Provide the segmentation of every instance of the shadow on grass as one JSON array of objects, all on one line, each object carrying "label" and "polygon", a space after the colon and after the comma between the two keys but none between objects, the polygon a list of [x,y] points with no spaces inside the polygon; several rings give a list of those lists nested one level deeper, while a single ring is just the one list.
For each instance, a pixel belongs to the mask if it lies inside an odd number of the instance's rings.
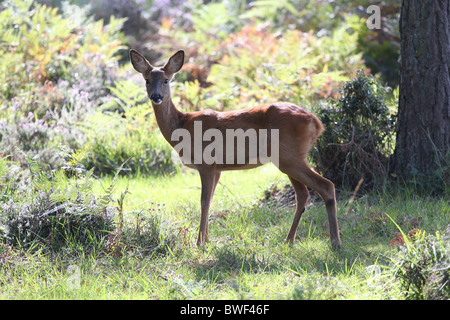
[{"label": "shadow on grass", "polygon": [[369,250],[355,247],[334,251],[328,243],[328,239],[306,239],[291,246],[287,244],[271,245],[264,246],[240,245],[236,243],[218,244],[209,244],[205,253],[208,258],[193,265],[192,269],[197,281],[206,281],[217,284],[226,283],[232,278],[243,275],[272,274],[281,275],[288,274],[294,277],[301,277],[313,274],[325,277],[332,276],[337,277],[355,274],[367,265],[373,264],[377,259]]}]

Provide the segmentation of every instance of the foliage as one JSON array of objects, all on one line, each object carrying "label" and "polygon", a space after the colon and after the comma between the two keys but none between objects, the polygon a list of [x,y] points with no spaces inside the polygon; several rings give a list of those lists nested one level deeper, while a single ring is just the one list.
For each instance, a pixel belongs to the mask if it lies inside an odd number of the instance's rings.
[{"label": "foliage", "polygon": [[[30,164],[31,178],[21,181],[22,187],[9,189],[3,196],[9,198],[0,203],[0,224],[4,226],[4,232],[1,236],[13,245],[26,249],[42,246],[51,251],[58,251],[62,248],[72,249],[80,251],[89,250],[101,243],[113,229],[113,215],[114,209],[107,206],[111,199],[111,193],[99,198],[92,193],[92,171],[87,171],[78,165],[77,153],[71,153],[72,161],[67,161],[68,166],[64,170],[52,171],[43,170],[43,166],[32,159],[28,159]],[[68,179],[67,174],[73,174],[75,171],[75,180]],[[6,171],[0,178],[5,179]],[[3,167],[7,165],[3,158]]]},{"label": "foliage", "polygon": [[92,76],[98,76],[95,66],[89,61],[98,54],[102,57],[101,66],[105,67],[115,61],[113,57],[121,45],[120,28],[123,20],[112,19],[109,25],[105,26],[99,21],[84,25],[85,19],[71,19],[71,12],[65,12],[61,15],[57,13],[57,9],[39,5],[33,5],[31,0],[16,1],[13,6],[9,1],[1,14],[1,42],[0,51],[3,57],[0,67],[2,77],[1,82],[7,85],[1,87],[0,96],[2,100],[16,96],[20,96],[37,84],[43,84],[47,81],[57,82],[61,78],[73,84],[81,80],[76,78],[78,72],[73,72],[72,68],[80,67],[84,64],[91,68]]},{"label": "foliage", "polygon": [[240,19],[247,19],[261,23],[269,23],[278,29],[295,28],[307,32],[310,30],[317,30],[326,33],[335,28],[342,22],[343,17],[340,17],[341,7],[343,1],[339,1],[321,0],[312,2],[304,0],[257,0],[250,2],[248,9],[240,15]]},{"label": "foliage", "polygon": [[[376,30],[367,29],[366,20],[363,13],[354,15],[347,20],[348,25],[358,34],[357,46],[359,51],[362,52],[366,66],[371,69],[373,74],[380,74],[382,80],[392,87],[398,86],[398,65],[400,42],[399,25],[401,1],[398,0],[384,2],[377,4],[382,12],[381,19],[381,28]],[[358,8],[358,11],[365,10],[366,2]]]},{"label": "foliage", "polygon": [[[340,81],[346,79],[352,72],[356,72],[362,65],[359,55],[354,50],[356,37],[348,32],[344,27],[335,31],[333,37],[324,36],[319,38],[311,33],[303,33],[296,30],[286,31],[283,37],[277,37],[266,28],[254,26],[245,26],[241,31],[229,35],[215,50],[220,56],[218,62],[212,65],[206,81],[188,82],[181,101],[187,101],[188,107],[198,107],[198,102],[189,97],[199,98],[203,105],[199,108],[210,107],[220,109],[241,108],[246,106],[282,100],[286,100],[298,104],[302,104],[330,97]],[[187,66],[185,70],[191,67]]]},{"label": "foliage", "polygon": [[[1,62],[22,66],[16,70],[16,80],[25,75],[19,86],[7,81],[15,91],[4,94],[1,113],[5,116],[0,131],[2,137],[0,152],[23,162],[23,157],[13,149],[16,144],[28,155],[36,156],[55,167],[59,164],[53,162],[52,152],[60,143],[76,149],[83,145],[91,145],[91,151],[84,161],[86,166],[95,168],[95,174],[111,173],[128,158],[127,169],[143,173],[172,169],[168,148],[155,132],[150,105],[142,89],[128,81],[129,74],[118,68],[119,54],[124,37],[119,32],[126,18],[134,23],[139,20],[138,16],[155,15],[160,26],[152,25],[160,33],[152,35],[154,42],[183,43],[195,63],[187,62],[174,91],[174,99],[184,110],[197,110],[210,107],[223,110],[279,100],[310,106],[318,105],[318,101],[332,97],[339,83],[364,66],[360,54],[356,51],[358,34],[345,24],[350,18],[342,16],[327,27],[320,27],[307,17],[316,17],[317,21],[324,21],[320,17],[332,15],[329,1],[324,1],[323,9],[319,9],[303,1],[284,1],[286,23],[275,17],[281,3],[272,1],[240,2],[201,2],[153,1],[150,7],[142,1],[115,1],[108,7],[116,18],[110,17],[107,11],[100,12],[101,1],[82,7],[86,2],[42,1],[58,6],[59,10],[22,0],[18,6],[7,5],[3,27],[8,40],[3,47],[10,59]],[[319,35],[306,29],[305,21],[309,21],[311,27],[327,29]],[[167,54],[167,47],[156,45],[151,55]],[[32,33],[38,28],[53,30],[50,36]],[[178,22],[179,11],[186,6],[184,22]],[[39,127],[39,133],[18,134],[34,127]],[[41,73],[28,75],[24,67],[31,67]],[[260,23],[274,16],[274,26]],[[27,136],[34,138],[33,147],[27,145]],[[292,21],[293,25],[285,29],[287,21]],[[324,10],[324,14],[316,15],[316,10]],[[126,113],[122,104],[129,106]],[[138,110],[134,117],[131,110]],[[134,36],[127,32],[129,40]],[[31,111],[35,117],[27,116]],[[243,19],[233,19],[237,15]]]},{"label": "foliage", "polygon": [[130,36],[139,37],[145,30],[149,26],[146,17],[142,14],[145,9],[146,0],[98,0],[90,3],[88,2],[91,6],[91,13],[95,20],[102,20],[109,24],[110,18],[125,18],[126,20],[121,28],[125,34]]},{"label": "foliage", "polygon": [[96,181],[92,169],[87,172],[82,163],[88,152],[87,148],[73,152],[69,150],[62,150],[64,166],[57,170],[46,170],[44,165],[32,159],[28,159],[31,176],[17,182],[10,176],[14,171],[14,166],[4,158],[0,158],[0,195],[0,240],[16,247],[31,251],[41,250],[52,253],[67,252],[73,255],[92,253],[102,253],[117,257],[122,256],[122,250],[132,251],[142,254],[164,254],[176,245],[178,239],[170,230],[162,232],[161,220],[153,208],[145,212],[140,211],[129,215],[134,217],[134,221],[123,217],[123,203],[127,190],[117,200],[118,207],[111,206],[116,200],[112,197],[116,190],[115,181],[124,164],[120,166],[108,187],[99,195],[94,193],[93,186]]},{"label": "foliage", "polygon": [[119,19],[111,19],[109,25],[104,25],[102,21],[93,21],[85,16],[86,11],[74,6],[64,5],[61,15],[56,9],[37,4],[28,0],[22,0],[13,2],[8,1],[3,4],[3,9],[0,13],[0,82],[4,84],[0,89],[0,114],[1,118],[0,133],[0,154],[12,156],[13,160],[25,161],[15,150],[16,145],[29,156],[39,156],[43,162],[51,162],[51,150],[61,142],[73,146],[82,142],[82,138],[73,124],[83,120],[92,109],[103,103],[108,93],[107,88],[115,79],[118,66],[116,55],[122,44],[123,38],[119,31],[123,22]]},{"label": "foliage", "polygon": [[395,264],[394,271],[395,278],[398,279],[406,298],[410,300],[447,300],[450,296],[450,260],[449,256],[450,248],[450,235],[441,236],[438,232],[436,236],[428,235],[423,235],[415,238],[414,241],[408,241],[408,245],[401,245],[397,256],[393,258]]},{"label": "foliage", "polygon": [[319,109],[318,115],[326,128],[313,153],[313,158],[320,172],[333,181],[336,185],[354,188],[360,179],[364,179],[363,187],[367,188],[379,186],[383,182],[389,171],[389,156],[393,151],[394,116],[385,102],[385,89],[373,78],[359,71],[355,78],[347,82],[341,87],[339,99],[331,100],[328,108]]},{"label": "foliage", "polygon": [[22,117],[17,114],[11,115],[10,120],[0,119],[0,149],[3,154],[15,155],[14,160],[20,160],[24,161],[23,153],[17,152],[17,148],[25,152],[34,152],[39,149],[39,155],[45,163],[51,161],[53,148],[48,145],[50,140],[51,130],[50,126],[45,122],[45,118],[35,120],[34,114],[30,112],[27,117]]},{"label": "foliage", "polygon": [[[83,162],[86,167],[93,168],[97,175],[114,173],[121,164],[126,162],[123,171],[135,174],[149,174],[153,172],[168,172],[174,169],[173,165],[170,160],[170,147],[161,136],[157,128],[152,107],[143,88],[128,80],[116,81],[114,88],[110,86],[111,94],[111,99],[101,107],[104,112],[98,112],[87,120],[82,129],[86,135],[86,144],[91,147]],[[99,132],[97,128],[104,128]]]},{"label": "foliage", "polygon": [[52,204],[51,200],[52,192],[47,193],[39,192],[33,196],[30,202],[24,203],[16,203],[11,200],[7,203],[2,205],[2,223],[7,229],[5,236],[13,244],[26,249],[31,248],[39,244],[48,249],[57,251],[63,247],[78,246],[73,249],[81,250],[88,250],[99,243],[112,229],[112,225],[109,216],[101,212],[94,198],[89,200],[91,201],[86,205],[86,199],[78,198],[75,202],[68,204]]}]

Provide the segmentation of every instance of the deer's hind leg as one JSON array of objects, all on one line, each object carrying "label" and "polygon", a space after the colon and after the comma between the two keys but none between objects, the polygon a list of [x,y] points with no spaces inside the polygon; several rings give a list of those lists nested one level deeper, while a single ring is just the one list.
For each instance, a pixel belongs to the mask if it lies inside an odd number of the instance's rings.
[{"label": "deer's hind leg", "polygon": [[[300,191],[300,184],[306,185],[317,192],[321,196],[325,203],[326,207],[329,224],[330,234],[330,239],[333,247],[337,248],[341,246],[341,243],[336,212],[337,214],[334,184],[329,180],[323,177],[310,168],[307,164],[305,160],[301,160],[295,163],[291,161],[282,163],[280,160],[280,170],[288,175],[292,182],[293,179],[298,182],[297,187]],[[297,207],[297,209],[292,227],[287,240],[293,241],[291,235],[292,228],[297,227],[293,224],[298,224],[297,219],[299,222],[301,214],[298,210],[303,210]],[[299,204],[297,199],[297,206]]]}]

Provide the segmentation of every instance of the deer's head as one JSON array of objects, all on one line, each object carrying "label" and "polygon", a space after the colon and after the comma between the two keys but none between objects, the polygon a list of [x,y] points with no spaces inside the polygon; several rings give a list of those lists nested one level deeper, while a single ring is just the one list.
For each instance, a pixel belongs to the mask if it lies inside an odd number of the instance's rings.
[{"label": "deer's head", "polygon": [[146,88],[148,96],[154,105],[159,105],[170,98],[170,82],[173,77],[173,75],[181,69],[184,63],[184,51],[180,50],[171,56],[165,65],[161,67],[155,67],[151,65],[145,57],[135,50],[131,49],[130,54],[132,64],[135,70],[142,74],[146,82]]}]

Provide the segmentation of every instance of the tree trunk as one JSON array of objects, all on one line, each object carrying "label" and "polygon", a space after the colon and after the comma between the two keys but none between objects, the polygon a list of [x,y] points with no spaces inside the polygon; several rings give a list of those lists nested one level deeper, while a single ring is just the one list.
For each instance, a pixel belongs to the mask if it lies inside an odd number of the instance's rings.
[{"label": "tree trunk", "polygon": [[450,139],[450,87],[449,72],[450,50],[450,0],[403,0],[400,21],[400,28],[401,42],[399,72],[399,102],[397,136],[393,167],[394,172],[399,175],[407,181],[412,177],[430,179],[437,169],[443,169],[449,161]]}]

